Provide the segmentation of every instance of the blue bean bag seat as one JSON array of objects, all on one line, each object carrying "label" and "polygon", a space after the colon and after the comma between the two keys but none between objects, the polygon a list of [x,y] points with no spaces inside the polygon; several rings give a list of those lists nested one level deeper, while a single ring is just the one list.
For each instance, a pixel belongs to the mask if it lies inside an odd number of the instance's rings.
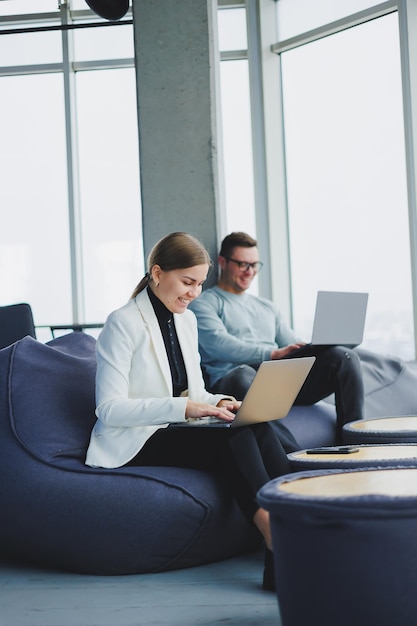
[{"label": "blue bean bag seat", "polygon": [[336,414],[334,405],[325,401],[321,401],[313,405],[303,406],[293,406],[289,412],[288,416],[272,424],[276,429],[279,435],[279,423],[286,427],[293,435],[299,445],[299,449],[335,445],[336,439]]},{"label": "blue bean bag seat", "polygon": [[0,351],[0,507],[2,514],[0,553],[3,558],[23,560],[41,565],[83,573],[109,575],[151,572],[188,567],[230,557],[260,544],[258,534],[248,525],[220,476],[202,471],[163,467],[121,468],[110,470],[89,468],[83,462],[95,416],[94,381],[96,368],[95,339],[84,333],[72,333],[43,344],[28,336]]}]

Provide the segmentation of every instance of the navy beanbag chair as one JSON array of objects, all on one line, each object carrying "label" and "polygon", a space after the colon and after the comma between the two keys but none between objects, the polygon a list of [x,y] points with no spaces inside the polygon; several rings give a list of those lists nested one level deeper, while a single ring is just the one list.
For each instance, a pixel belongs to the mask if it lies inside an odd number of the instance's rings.
[{"label": "navy beanbag chair", "polygon": [[105,469],[93,469],[84,464],[85,454],[95,417],[94,383],[96,366],[94,338],[84,333],[72,333],[43,344],[28,336],[0,351],[0,507],[2,514],[0,556],[83,573],[111,575],[159,571],[193,566],[230,557],[259,544],[259,536],[247,523],[220,476],[196,470],[156,467]]}]

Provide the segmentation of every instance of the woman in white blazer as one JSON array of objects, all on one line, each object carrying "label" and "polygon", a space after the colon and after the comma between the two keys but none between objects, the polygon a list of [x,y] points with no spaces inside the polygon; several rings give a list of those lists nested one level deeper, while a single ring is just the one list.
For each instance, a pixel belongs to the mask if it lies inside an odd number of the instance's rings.
[{"label": "woman in white blazer", "polygon": [[222,471],[246,517],[253,522],[265,538],[268,560],[264,575],[264,588],[275,588],[271,581],[272,547],[268,513],[257,505],[256,494],[262,485],[279,475],[290,471],[289,462],[281,443],[267,423],[233,429],[227,428],[174,427],[179,424],[209,416],[215,416],[226,422],[232,421],[240,403],[233,398],[209,393],[205,388],[200,366],[196,319],[186,306],[200,294],[211,263],[208,253],[199,241],[187,233],[172,233],[155,244],[149,256],[147,274],[139,283],[127,304],[110,314],[97,341],[96,410],[97,421],[92,431],[85,464],[95,467],[113,468],[128,465],[163,465]]}]

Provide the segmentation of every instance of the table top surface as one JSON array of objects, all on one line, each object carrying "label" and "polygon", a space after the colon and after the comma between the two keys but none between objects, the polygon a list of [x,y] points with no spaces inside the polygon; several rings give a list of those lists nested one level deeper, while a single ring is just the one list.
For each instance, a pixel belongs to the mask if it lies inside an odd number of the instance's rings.
[{"label": "table top surface", "polygon": [[312,497],[342,497],[372,495],[381,495],[393,497],[417,497],[417,467],[400,469],[380,469],[361,471],[344,471],[336,473],[304,477],[279,483],[277,487],[278,491]]},{"label": "table top surface", "polygon": [[413,431],[413,430],[417,431],[417,416],[399,416],[397,417],[388,417],[366,420],[360,420],[348,423],[348,428],[361,431]]},{"label": "table top surface", "polygon": [[352,448],[353,452],[349,453],[340,453],[308,454],[306,450],[299,451],[291,454],[291,457],[298,460],[304,460],[310,462],[318,461],[330,463],[343,461],[347,463],[361,461],[395,460],[408,459],[406,460],[415,459],[417,463],[417,444],[388,444],[384,445],[369,445],[347,446],[347,448]]}]

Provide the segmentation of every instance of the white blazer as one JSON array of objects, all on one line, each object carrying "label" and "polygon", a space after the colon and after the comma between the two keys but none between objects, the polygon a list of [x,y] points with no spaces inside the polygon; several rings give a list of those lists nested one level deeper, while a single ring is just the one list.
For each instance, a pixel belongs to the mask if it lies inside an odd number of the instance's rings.
[{"label": "white blazer", "polygon": [[[185,421],[186,397],[173,397],[171,371],[158,321],[145,288],[135,299],[131,299],[126,305],[110,314],[96,343],[97,366],[96,383],[96,415],[98,419],[92,431],[86,458],[86,465],[109,468],[120,467],[132,459],[140,450],[148,439],[161,427],[167,427],[169,423]],[[209,394],[205,389],[200,366],[196,318],[189,309],[182,314],[174,314],[175,325],[184,360],[188,381],[188,395],[191,399],[215,406],[225,396]]]}]

